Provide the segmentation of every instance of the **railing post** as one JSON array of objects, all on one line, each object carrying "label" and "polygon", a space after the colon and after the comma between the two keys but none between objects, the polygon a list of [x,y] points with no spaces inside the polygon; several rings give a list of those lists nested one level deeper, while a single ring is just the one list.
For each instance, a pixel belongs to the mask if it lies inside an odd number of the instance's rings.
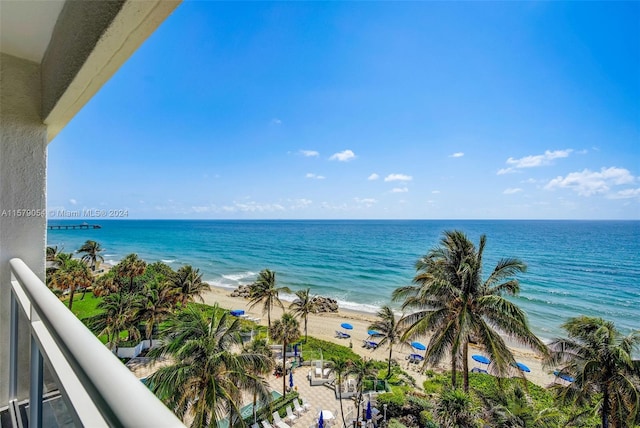
[{"label": "railing post", "polygon": [[31,356],[30,361],[30,382],[29,421],[29,428],[42,428],[42,409],[43,387],[43,358],[36,341],[35,337],[31,336],[31,341],[30,352]]},{"label": "railing post", "polygon": [[12,290],[10,293],[10,342],[9,374],[9,401],[17,399],[18,371],[18,318],[19,312],[18,303]]}]

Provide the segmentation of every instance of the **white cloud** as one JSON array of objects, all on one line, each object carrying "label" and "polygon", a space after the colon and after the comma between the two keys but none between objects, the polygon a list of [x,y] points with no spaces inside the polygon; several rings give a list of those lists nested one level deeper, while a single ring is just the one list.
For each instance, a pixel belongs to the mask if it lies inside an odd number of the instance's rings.
[{"label": "white cloud", "polygon": [[602,193],[608,193],[612,186],[627,184],[635,182],[635,178],[627,169],[614,167],[604,168],[597,172],[586,169],[580,172],[572,172],[565,177],[559,176],[551,180],[545,185],[545,189],[550,190],[557,188],[567,188],[573,190],[582,196],[589,196]]},{"label": "white cloud", "polygon": [[312,173],[307,173],[305,176],[305,178],[312,179],[322,180],[325,179],[325,176],[319,175]]},{"label": "white cloud", "polygon": [[281,120],[277,118],[273,118],[270,123],[273,125],[274,125],[278,126],[282,124],[282,121]]},{"label": "white cloud", "polygon": [[379,175],[376,173],[372,173],[368,178],[368,180],[372,181],[375,180],[379,179]]},{"label": "white cloud", "polygon": [[406,187],[399,188],[399,187],[397,188],[393,188],[391,191],[391,192],[396,193],[405,193],[409,191],[410,190]]},{"label": "white cloud", "polygon": [[457,158],[465,156],[463,152],[456,152],[449,156],[450,157]]},{"label": "white cloud", "polygon": [[282,205],[278,204],[264,203],[259,203],[251,201],[244,203],[234,201],[233,205],[227,206],[223,206],[221,210],[228,212],[261,212],[271,212],[284,211],[285,209]]},{"label": "white cloud", "polygon": [[356,157],[355,153],[351,150],[348,149],[341,152],[338,152],[332,155],[329,159],[330,160],[335,160],[339,161],[344,162],[350,161]]},{"label": "white cloud", "polygon": [[303,156],[308,157],[315,157],[319,156],[319,152],[314,150],[300,150],[300,154]]},{"label": "white cloud", "polygon": [[625,199],[640,198],[640,188],[632,188],[628,189],[622,190],[608,196],[611,199]]},{"label": "white cloud", "polygon": [[442,193],[438,190],[434,190],[430,193],[435,194],[439,194]]},{"label": "white cloud", "polygon": [[522,190],[521,188],[508,188],[503,191],[503,194],[508,194],[506,195],[513,194],[523,191]]},{"label": "white cloud", "polygon": [[372,198],[361,198],[357,197],[353,200],[358,204],[359,204],[363,205],[368,208],[372,206],[378,202],[376,199]]},{"label": "white cloud", "polygon": [[73,199],[69,199],[69,203],[73,204],[71,205],[75,205],[77,204],[77,200],[72,198]]},{"label": "white cloud", "polygon": [[545,151],[545,153],[540,155],[533,155],[527,156],[517,159],[510,157],[507,159],[506,163],[512,166],[501,169],[496,174],[501,175],[514,172],[518,169],[536,167],[548,165],[555,159],[568,157],[573,150],[571,149],[567,149],[565,150]]},{"label": "white cloud", "polygon": [[307,207],[312,204],[312,200],[311,200],[304,198],[300,198],[302,199],[298,199],[291,201],[290,209],[302,209]]},{"label": "white cloud", "polygon": [[410,181],[414,178],[413,177],[408,175],[402,174],[389,174],[384,180],[385,182],[402,181]]}]

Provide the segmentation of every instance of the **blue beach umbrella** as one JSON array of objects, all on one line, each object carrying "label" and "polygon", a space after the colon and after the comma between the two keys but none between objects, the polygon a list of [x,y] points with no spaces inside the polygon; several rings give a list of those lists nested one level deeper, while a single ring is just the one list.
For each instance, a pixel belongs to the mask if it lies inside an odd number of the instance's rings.
[{"label": "blue beach umbrella", "polygon": [[516,362],[516,367],[522,371],[527,373],[531,371],[527,366],[522,363],[518,362]]},{"label": "blue beach umbrella", "polygon": [[412,342],[411,345],[414,348],[421,351],[425,351],[426,350],[426,346],[423,344],[419,342]]},{"label": "blue beach umbrella", "polygon": [[575,380],[574,378],[565,373],[563,373],[559,371],[553,371],[554,375],[559,378],[568,382],[574,382]]},{"label": "blue beach umbrella", "polygon": [[292,369],[289,373],[289,384],[290,388],[293,388],[294,384],[293,379],[293,373]]},{"label": "blue beach umbrella", "polygon": [[347,330],[352,330],[353,328],[353,326],[351,324],[347,323],[343,323],[342,322],[341,327]]},{"label": "blue beach umbrella", "polygon": [[296,356],[297,358],[298,354],[298,344],[295,344],[294,347],[294,356]]},{"label": "blue beach umbrella", "polygon": [[372,416],[371,403],[369,399],[367,406],[366,412],[366,416],[365,419],[367,420],[371,420],[372,418]]},{"label": "blue beach umbrella", "polygon": [[473,360],[482,364],[490,364],[490,360],[488,358],[481,355],[473,355],[472,358]]},{"label": "blue beach umbrella", "polygon": [[318,421],[318,428],[324,428],[324,425],[323,414],[321,410],[320,415]]},{"label": "blue beach umbrella", "polygon": [[368,335],[371,336],[375,337],[376,336],[380,335],[380,333],[374,330],[368,330]]}]

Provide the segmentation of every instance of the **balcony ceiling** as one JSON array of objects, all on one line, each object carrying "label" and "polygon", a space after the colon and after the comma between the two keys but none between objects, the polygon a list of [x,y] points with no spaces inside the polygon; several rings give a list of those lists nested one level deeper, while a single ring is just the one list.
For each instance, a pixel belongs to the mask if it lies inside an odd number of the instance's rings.
[{"label": "balcony ceiling", "polygon": [[48,45],[56,22],[66,0],[0,0],[0,48],[1,52],[35,62],[40,63]]}]

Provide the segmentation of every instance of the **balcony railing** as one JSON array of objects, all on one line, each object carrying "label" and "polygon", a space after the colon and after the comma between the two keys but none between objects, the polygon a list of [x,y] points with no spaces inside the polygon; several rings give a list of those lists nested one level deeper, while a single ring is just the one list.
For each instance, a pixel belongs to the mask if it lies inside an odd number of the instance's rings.
[{"label": "balcony railing", "polygon": [[10,261],[12,276],[10,348],[10,399],[15,403],[18,386],[18,359],[22,357],[18,353],[18,317],[20,308],[28,319],[31,340],[30,355],[29,428],[42,427],[43,379],[43,361],[47,362],[48,366],[76,426],[97,427],[115,426],[130,427],[183,427],[181,421],[169,410],[84,326],[26,265],[22,260],[16,258]]}]

